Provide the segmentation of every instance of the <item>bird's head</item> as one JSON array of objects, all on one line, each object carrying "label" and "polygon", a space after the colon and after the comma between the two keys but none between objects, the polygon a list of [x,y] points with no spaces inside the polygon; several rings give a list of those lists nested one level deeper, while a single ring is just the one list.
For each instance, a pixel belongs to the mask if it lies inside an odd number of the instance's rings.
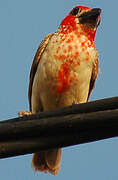
[{"label": "bird's head", "polygon": [[98,26],[100,23],[100,19],[101,19],[100,15],[101,13],[101,9],[99,8],[94,8],[92,9],[88,7],[82,6],[77,6],[70,11],[70,12],[64,19],[61,23],[60,28],[62,33],[66,34],[71,32],[74,31],[79,34],[82,33],[86,34],[87,35],[89,39],[94,40],[96,31]]}]

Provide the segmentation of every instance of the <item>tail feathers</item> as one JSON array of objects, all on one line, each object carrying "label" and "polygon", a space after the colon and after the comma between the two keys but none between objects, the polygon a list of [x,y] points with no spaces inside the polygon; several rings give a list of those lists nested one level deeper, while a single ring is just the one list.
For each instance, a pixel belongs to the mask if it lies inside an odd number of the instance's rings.
[{"label": "tail feathers", "polygon": [[35,171],[39,171],[47,173],[48,172],[49,172],[54,175],[55,175],[59,172],[60,168],[61,156],[61,149],[56,149],[52,150],[46,151],[34,153],[32,161],[32,165]]}]

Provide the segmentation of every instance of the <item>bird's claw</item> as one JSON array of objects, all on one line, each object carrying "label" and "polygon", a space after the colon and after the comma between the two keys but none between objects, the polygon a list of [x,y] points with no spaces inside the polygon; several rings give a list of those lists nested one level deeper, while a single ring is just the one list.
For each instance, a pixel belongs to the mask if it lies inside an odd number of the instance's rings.
[{"label": "bird's claw", "polygon": [[26,111],[19,111],[18,114],[19,117],[31,115],[33,113]]}]

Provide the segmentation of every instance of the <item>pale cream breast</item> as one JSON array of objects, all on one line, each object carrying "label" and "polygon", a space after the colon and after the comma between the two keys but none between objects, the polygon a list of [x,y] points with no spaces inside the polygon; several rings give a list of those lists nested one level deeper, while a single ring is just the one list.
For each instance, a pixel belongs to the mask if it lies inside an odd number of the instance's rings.
[{"label": "pale cream breast", "polygon": [[68,36],[64,37],[58,35],[58,33],[55,33],[52,37],[47,46],[44,52],[41,57],[34,79],[32,91],[32,109],[35,113],[35,109],[38,109],[38,99],[43,104],[44,110],[54,109],[58,107],[61,107],[70,105],[73,103],[79,103],[86,102],[88,97],[89,88],[93,65],[94,61],[96,60],[98,55],[97,54],[96,48],[91,43],[85,36],[81,36],[81,37],[82,38],[78,39],[75,34],[70,33]]}]

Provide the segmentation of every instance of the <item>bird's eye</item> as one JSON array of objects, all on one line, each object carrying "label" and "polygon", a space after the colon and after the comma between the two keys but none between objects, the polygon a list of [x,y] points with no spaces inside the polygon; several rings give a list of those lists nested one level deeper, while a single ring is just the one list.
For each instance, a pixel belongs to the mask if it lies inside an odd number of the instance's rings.
[{"label": "bird's eye", "polygon": [[72,12],[70,13],[75,16],[78,14],[79,10],[79,8],[74,8]]}]

